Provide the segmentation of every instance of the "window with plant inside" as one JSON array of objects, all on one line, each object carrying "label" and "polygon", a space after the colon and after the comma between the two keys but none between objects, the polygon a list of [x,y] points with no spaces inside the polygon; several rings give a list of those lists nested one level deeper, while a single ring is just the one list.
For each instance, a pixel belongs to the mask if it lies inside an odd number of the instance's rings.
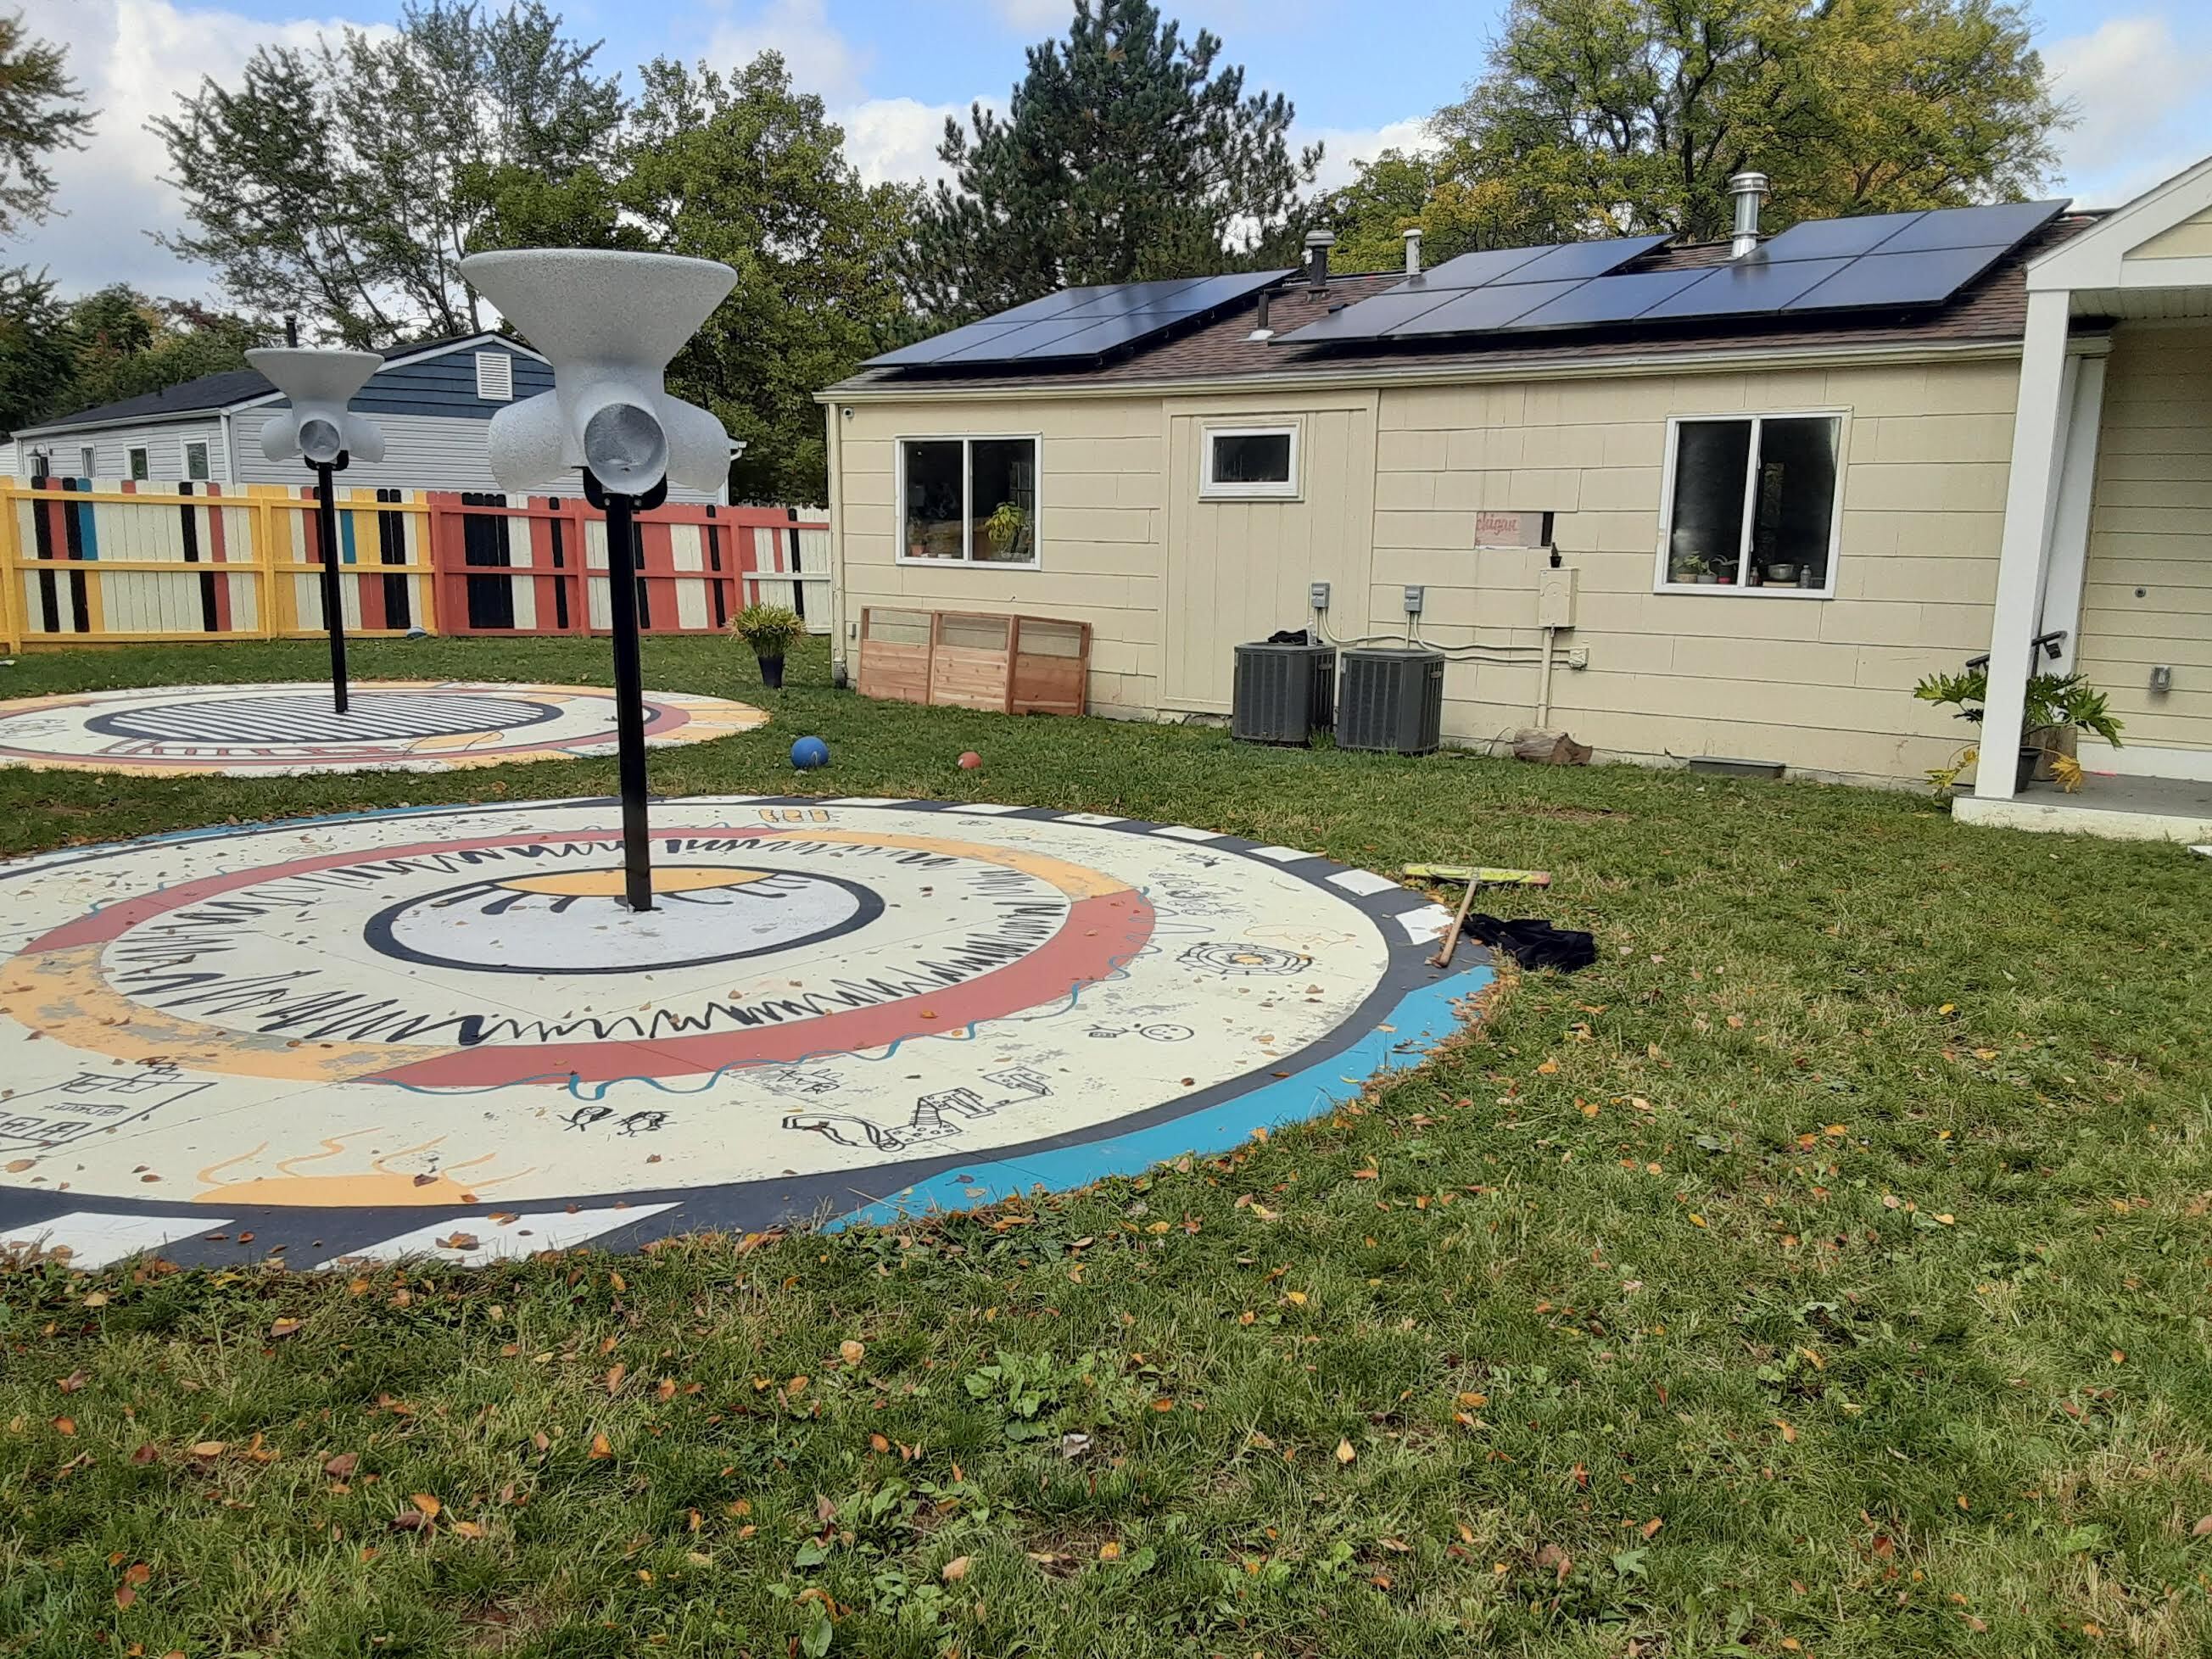
[{"label": "window with plant inside", "polygon": [[1032,436],[902,440],[900,446],[900,485],[902,504],[901,560],[1033,566],[1038,563],[1037,518],[1038,441]]},{"label": "window with plant inside", "polygon": [[1811,414],[1678,419],[1670,425],[1669,481],[1662,523],[1657,586],[1662,589],[1822,597],[1832,593],[1839,499],[1840,415]]}]

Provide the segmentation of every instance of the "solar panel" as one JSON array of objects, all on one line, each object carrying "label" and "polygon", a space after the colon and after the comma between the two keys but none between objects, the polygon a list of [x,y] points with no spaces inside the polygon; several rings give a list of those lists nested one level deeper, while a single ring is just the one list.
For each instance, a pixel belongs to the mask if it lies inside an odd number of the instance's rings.
[{"label": "solar panel", "polygon": [[1469,290],[1448,298],[1443,305],[1389,331],[1387,338],[1486,331],[1515,324],[1518,319],[1586,285],[1576,280],[1542,283],[1510,283]]},{"label": "solar panel", "polygon": [[1512,283],[1589,279],[1606,275],[1664,243],[1668,239],[1664,234],[1634,237],[1615,238],[1556,247],[1514,269],[1500,280]]},{"label": "solar panel", "polygon": [[2003,246],[1941,249],[1919,252],[1877,252],[1847,263],[1844,270],[1819,283],[1782,308],[1788,312],[1910,306],[1939,303],[1979,275],[2009,250]]},{"label": "solar panel", "polygon": [[2062,199],[1934,210],[1923,215],[1918,222],[1881,246],[1881,253],[1903,253],[1967,247],[2011,247],[2040,229],[2063,211],[2069,203]]},{"label": "solar panel", "polygon": [[1293,331],[1288,337],[1302,343],[1339,339],[1364,341],[1467,296],[1467,291],[1449,289],[1429,292],[1411,292],[1401,287],[1329,313]]},{"label": "solar panel", "polygon": [[1756,258],[1734,262],[1699,274],[1699,279],[1640,313],[1638,320],[1659,319],[1681,319],[1775,313],[1818,283],[1837,274],[1854,262],[1842,257],[1775,263]]},{"label": "solar panel", "polygon": [[1583,283],[1542,307],[1516,318],[1513,326],[1516,329],[1590,325],[1628,321],[1709,274],[1704,268],[1602,276]]},{"label": "solar panel", "polygon": [[1771,263],[1863,254],[1873,252],[1889,239],[1927,216],[1920,211],[1805,222],[1786,228],[1762,245],[1760,255]]},{"label": "solar panel", "polygon": [[1537,258],[1559,251],[1561,245],[1546,245],[1534,247],[1485,250],[1462,255],[1436,266],[1389,291],[1395,293],[1413,289],[1417,284],[1428,291],[1441,289],[1460,290],[1483,286],[1498,280]]},{"label": "solar panel", "polygon": [[1079,359],[1094,356],[1206,319],[1291,273],[1274,270],[1068,289],[866,361],[867,367],[909,368]]}]

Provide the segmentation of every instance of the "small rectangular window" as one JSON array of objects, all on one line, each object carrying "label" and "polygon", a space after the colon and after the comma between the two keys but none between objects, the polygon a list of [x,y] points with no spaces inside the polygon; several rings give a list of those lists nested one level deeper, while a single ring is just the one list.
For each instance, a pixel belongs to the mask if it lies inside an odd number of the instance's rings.
[{"label": "small rectangular window", "polygon": [[1204,434],[1204,466],[1201,495],[1218,498],[1296,498],[1299,493],[1297,477],[1297,428],[1292,425],[1206,429]]},{"label": "small rectangular window", "polygon": [[194,441],[185,444],[185,477],[190,480],[204,481],[210,477],[209,447],[205,441]]},{"label": "small rectangular window", "polygon": [[78,477],[90,478],[95,475],[95,451],[92,446],[80,447],[79,454],[80,466]]},{"label": "small rectangular window", "polygon": [[503,351],[477,352],[474,357],[477,397],[482,400],[506,402],[513,399],[512,356]]},{"label": "small rectangular window", "polygon": [[1670,481],[1662,530],[1657,586],[1670,591],[1712,589],[1826,596],[1832,593],[1839,493],[1840,416],[1818,414],[1680,419],[1672,423],[1668,466]]},{"label": "small rectangular window", "polygon": [[1039,562],[1036,540],[1038,443],[1033,436],[902,440],[898,449],[902,531],[897,556],[902,562],[988,563],[1034,567]]},{"label": "small rectangular window", "polygon": [[148,450],[143,447],[133,447],[128,450],[128,476],[134,481],[146,481],[150,477]]}]

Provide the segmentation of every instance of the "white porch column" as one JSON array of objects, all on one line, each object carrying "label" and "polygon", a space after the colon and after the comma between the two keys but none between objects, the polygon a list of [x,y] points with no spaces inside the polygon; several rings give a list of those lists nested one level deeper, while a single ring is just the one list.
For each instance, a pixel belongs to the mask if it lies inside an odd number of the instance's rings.
[{"label": "white porch column", "polygon": [[2057,471],[2066,433],[2069,294],[2061,289],[2029,294],[1990,646],[1985,716],[1982,725],[1975,795],[1983,799],[2008,799],[2014,794],[2014,757],[2021,739],[2023,705],[2043,588],[2044,562],[2056,509]]},{"label": "white porch column", "polygon": [[2075,357],[2073,387],[2042,600],[2039,632],[2063,630],[2068,635],[2052,667],[2057,672],[2070,672],[2078,657],[2088,541],[2107,360],[2102,352]]}]

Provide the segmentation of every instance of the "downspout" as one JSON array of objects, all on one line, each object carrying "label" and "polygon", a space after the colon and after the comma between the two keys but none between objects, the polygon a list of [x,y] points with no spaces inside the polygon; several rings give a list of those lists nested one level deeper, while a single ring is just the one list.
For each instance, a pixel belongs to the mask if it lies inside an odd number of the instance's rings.
[{"label": "downspout", "polygon": [[1537,702],[1534,722],[1535,729],[1547,729],[1550,711],[1553,647],[1556,629],[1547,625],[1542,629],[1542,641]]}]

